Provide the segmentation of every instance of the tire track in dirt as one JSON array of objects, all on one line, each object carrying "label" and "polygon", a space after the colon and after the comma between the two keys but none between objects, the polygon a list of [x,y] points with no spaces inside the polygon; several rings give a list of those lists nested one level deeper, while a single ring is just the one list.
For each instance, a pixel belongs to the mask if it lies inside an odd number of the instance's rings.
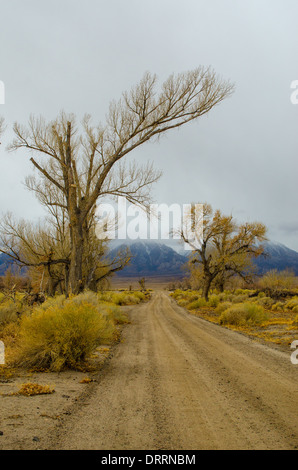
[{"label": "tire track in dirt", "polygon": [[298,447],[297,421],[298,401],[297,368],[290,363],[290,355],[280,352],[259,344],[244,336],[205,321],[187,313],[163,292],[156,292],[149,303],[132,308],[130,314],[132,323],[123,330],[123,341],[114,349],[114,354],[98,377],[88,396],[83,399],[49,439],[45,448],[58,449],[151,450],[230,449],[293,449]]}]

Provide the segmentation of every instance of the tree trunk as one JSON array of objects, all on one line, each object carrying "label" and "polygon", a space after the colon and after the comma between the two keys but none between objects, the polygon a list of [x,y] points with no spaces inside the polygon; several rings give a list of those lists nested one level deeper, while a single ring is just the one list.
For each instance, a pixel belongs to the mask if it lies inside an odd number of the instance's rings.
[{"label": "tree trunk", "polygon": [[67,299],[69,296],[69,266],[67,263],[65,266],[65,278],[64,283],[65,295]]},{"label": "tree trunk", "polygon": [[218,285],[218,289],[220,293],[223,293],[224,291],[224,280],[223,280],[219,282]]},{"label": "tree trunk", "polygon": [[83,251],[84,247],[83,225],[79,222],[74,226],[72,228],[72,237],[71,256],[70,261],[69,276],[70,290],[72,294],[76,295],[83,291],[84,287],[82,276]]},{"label": "tree trunk", "polygon": [[51,269],[50,265],[47,265],[48,283],[47,291],[49,296],[52,297],[55,295],[55,289],[54,280],[52,276]]},{"label": "tree trunk", "polygon": [[203,295],[206,301],[210,300],[209,299],[209,293],[211,285],[212,279],[210,276],[206,276],[204,279],[203,288]]}]

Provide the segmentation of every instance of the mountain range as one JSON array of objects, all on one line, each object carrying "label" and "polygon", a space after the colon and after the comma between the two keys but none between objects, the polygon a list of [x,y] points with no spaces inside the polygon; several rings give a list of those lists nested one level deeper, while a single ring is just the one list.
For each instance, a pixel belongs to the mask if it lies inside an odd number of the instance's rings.
[{"label": "mountain range", "polygon": [[[115,256],[120,247],[123,248],[128,246],[132,255],[131,263],[121,271],[117,273],[117,277],[163,276],[166,275],[177,277],[184,277],[185,274],[184,267],[191,252],[184,250],[180,243],[171,243],[171,246],[162,243],[158,243],[151,241],[134,241],[136,242],[125,243],[121,245],[117,244],[110,252],[111,257]],[[266,242],[264,251],[265,255],[258,257],[254,261],[258,269],[258,274],[263,274],[268,271],[274,269],[281,271],[287,269],[293,270],[298,277],[298,253],[282,244],[275,242]]]},{"label": "mountain range", "polygon": [[131,261],[125,268],[117,273],[117,277],[131,277],[154,276],[162,276],[166,275],[176,277],[183,277],[183,272],[182,267],[186,264],[187,258],[170,247],[161,243],[138,241],[128,245],[124,244],[114,248],[110,251],[109,256],[111,258],[115,257],[119,249],[129,247],[131,254]]},{"label": "mountain range", "polygon": [[0,256],[0,276],[3,276],[8,268],[13,265],[13,261],[12,260],[8,255],[1,253]]},{"label": "mountain range", "polygon": [[[184,265],[186,264],[190,251],[185,251],[181,245],[172,241],[167,244],[147,240],[145,241],[123,242],[117,241],[113,242],[108,256],[112,259],[115,256],[119,249],[128,246],[131,252],[131,259],[130,264],[121,271],[117,273],[117,277],[132,277],[130,278],[169,276],[167,277],[181,278],[185,276]],[[254,261],[258,269],[258,273],[262,274],[270,270],[275,269],[279,271],[286,269],[292,269],[298,277],[298,253],[282,244],[270,241],[266,243],[265,248],[266,256],[260,256]],[[6,254],[0,254],[0,276],[3,275],[11,263],[11,259]]]}]

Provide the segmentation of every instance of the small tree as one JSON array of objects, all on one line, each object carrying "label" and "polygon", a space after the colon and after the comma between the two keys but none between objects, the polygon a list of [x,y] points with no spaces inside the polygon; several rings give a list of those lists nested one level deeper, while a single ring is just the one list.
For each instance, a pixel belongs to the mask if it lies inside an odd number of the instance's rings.
[{"label": "small tree", "polygon": [[[232,216],[225,216],[218,210],[213,212],[211,205],[204,204],[203,213],[203,235],[200,246],[195,246],[185,233],[182,231],[181,235],[185,242],[192,246],[194,251],[191,260],[191,264],[198,264],[200,267],[203,290],[203,296],[208,300],[209,291],[212,284],[217,278],[220,282],[222,290],[228,274],[237,275],[248,281],[252,275],[251,266],[252,268],[251,259],[260,255],[263,251],[263,247],[260,242],[265,241],[266,227],[260,223],[249,223],[237,225]],[[194,209],[190,214],[190,218],[194,219]],[[198,232],[200,227],[195,227]]]},{"label": "small tree", "polygon": [[19,274],[21,273],[14,273],[11,267],[9,267],[6,271],[4,275],[1,280],[2,282],[2,291],[4,295],[4,298],[7,299],[12,300],[15,304],[16,300],[16,296],[18,292],[22,289],[26,287],[26,285],[27,279],[26,279]]},{"label": "small tree", "polygon": [[144,277],[138,280],[138,281],[141,291],[145,291],[146,289],[146,281]]},{"label": "small tree", "polygon": [[278,298],[283,296],[283,292],[285,294],[293,289],[297,288],[298,284],[298,279],[293,271],[289,270],[278,271],[276,270],[271,270],[266,273],[262,277],[259,281],[259,287],[263,290],[270,296],[274,298]]}]

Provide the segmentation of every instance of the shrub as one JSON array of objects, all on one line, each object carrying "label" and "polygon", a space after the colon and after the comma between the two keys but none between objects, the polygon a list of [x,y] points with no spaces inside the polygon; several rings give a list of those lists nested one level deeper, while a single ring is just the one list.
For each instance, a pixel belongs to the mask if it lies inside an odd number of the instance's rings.
[{"label": "shrub", "polygon": [[92,352],[98,345],[111,340],[115,334],[115,328],[112,320],[103,315],[99,314],[98,308],[90,304],[77,302],[72,299],[65,301],[62,307],[53,306],[45,310],[39,308],[35,310],[31,316],[22,317],[20,328],[20,340],[18,354],[15,362],[20,365],[47,368],[55,371],[59,371],[67,367],[74,368],[81,364]]},{"label": "shrub", "polygon": [[112,303],[112,293],[110,292],[102,292],[104,293],[99,293],[98,296],[98,300],[106,302],[108,302]]},{"label": "shrub", "polygon": [[178,289],[172,293],[171,292],[171,296],[175,299],[181,295],[182,293],[183,295],[183,291],[182,291],[179,289]]},{"label": "shrub", "polygon": [[295,309],[298,305],[298,297],[296,296],[294,297],[285,304],[285,306],[286,308],[294,311],[294,307]]},{"label": "shrub", "polygon": [[20,315],[21,315],[32,310],[26,305],[24,305],[20,300],[15,302],[11,301],[7,301],[0,304],[0,325],[3,325],[10,322],[13,322],[19,319]]},{"label": "shrub", "polygon": [[99,304],[99,309],[102,315],[104,315],[113,320],[114,324],[124,324],[129,322],[127,321],[129,321],[127,316],[119,307],[114,305],[115,304],[104,303]]},{"label": "shrub", "polygon": [[71,298],[71,301],[78,305],[81,305],[87,303],[90,305],[93,305],[94,307],[98,307],[99,303],[98,301],[98,297],[96,293],[91,291],[85,291],[76,296]]},{"label": "shrub", "polygon": [[58,296],[52,297],[48,297],[45,301],[45,302],[36,307],[35,308],[41,311],[44,311],[50,308],[51,307],[55,307],[62,308],[64,303],[66,300],[65,296],[64,295],[60,295]]},{"label": "shrub", "polygon": [[218,299],[219,297],[220,302],[229,301],[231,296],[225,292],[218,294]]},{"label": "shrub", "polygon": [[201,298],[196,300],[192,302],[190,302],[187,306],[187,308],[190,310],[198,309],[202,307],[205,307],[207,304],[206,300],[203,298]]},{"label": "shrub", "polygon": [[178,301],[179,306],[183,307],[187,307],[188,303],[189,305],[189,300],[187,299],[182,299]]},{"label": "shrub", "polygon": [[119,306],[130,305],[134,305],[140,303],[140,301],[144,299],[145,295],[139,292],[137,296],[136,293],[130,293],[122,292],[120,293],[110,292],[108,293],[98,294],[98,298],[99,300],[109,302]]},{"label": "shrub", "polygon": [[272,307],[275,302],[274,301],[272,298],[264,296],[261,297],[257,296],[259,297],[256,302],[257,304],[262,306],[266,308],[268,308]]},{"label": "shrub", "polygon": [[113,301],[116,305],[123,306],[128,305],[132,305],[140,303],[140,299],[135,296],[131,294],[115,294]]},{"label": "shrub", "polygon": [[248,299],[248,295],[246,294],[239,294],[241,295],[232,296],[230,299],[232,302],[233,303],[237,304],[240,303],[244,302]]},{"label": "shrub", "polygon": [[280,301],[281,302],[278,302],[273,305],[272,305],[271,309],[274,311],[283,311],[284,309],[285,304],[284,303]]},{"label": "shrub", "polygon": [[221,303],[216,307],[215,312],[216,313],[220,315],[221,314],[226,310],[232,306],[232,303],[230,302],[223,302]]},{"label": "shrub", "polygon": [[12,321],[16,321],[18,319],[18,315],[21,313],[22,309],[21,305],[18,303],[11,302],[7,302],[7,303],[1,305],[0,308],[0,324],[3,324],[8,323]]},{"label": "shrub", "polygon": [[199,299],[201,297],[197,294],[193,294],[187,293],[187,295],[186,296],[189,303],[193,302]]},{"label": "shrub", "polygon": [[294,273],[288,270],[285,270],[280,272],[276,270],[271,270],[264,275],[259,282],[261,288],[270,292],[270,295],[276,295],[280,292],[286,290],[294,289],[297,285],[297,279]]},{"label": "shrub", "polygon": [[141,301],[144,301],[146,299],[146,295],[142,292],[138,291],[134,292],[133,291],[133,295],[138,299]]},{"label": "shrub", "polygon": [[238,288],[240,289],[236,289],[235,294],[238,295],[247,295],[252,291],[249,289],[244,289]]},{"label": "shrub", "polygon": [[227,324],[239,326],[250,325],[255,325],[259,324],[268,319],[268,315],[264,310],[262,306],[252,303],[246,302],[248,303],[234,305],[223,312],[220,317],[220,324]]},{"label": "shrub", "polygon": [[215,294],[212,294],[209,298],[208,302],[208,306],[216,308],[218,305],[220,301],[219,296]]}]

